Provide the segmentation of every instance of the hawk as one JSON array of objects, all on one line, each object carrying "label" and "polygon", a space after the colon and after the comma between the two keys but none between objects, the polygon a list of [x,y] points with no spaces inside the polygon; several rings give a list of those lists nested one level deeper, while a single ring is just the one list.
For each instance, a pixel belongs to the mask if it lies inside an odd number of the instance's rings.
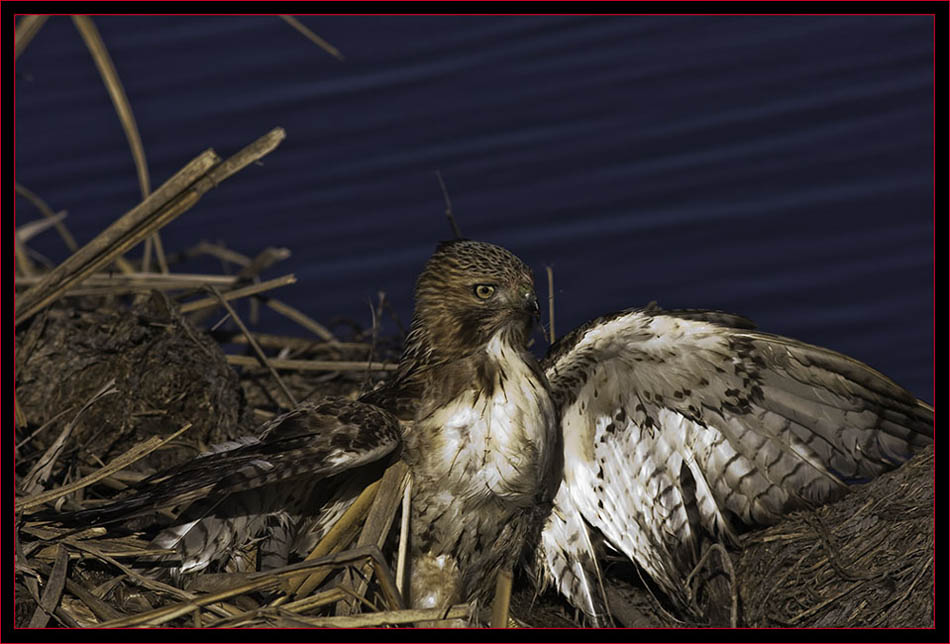
[{"label": "hawk", "polygon": [[155,545],[178,550],[181,572],[201,570],[252,538],[266,535],[264,565],[305,550],[387,464],[402,458],[413,475],[409,601],[413,607],[435,607],[489,595],[497,572],[523,563],[594,620],[604,615],[605,603],[595,590],[599,542],[635,561],[680,607],[689,608],[685,580],[698,561],[703,540],[732,541],[739,526],[771,524],[788,512],[827,502],[846,492],[849,485],[895,467],[933,440],[933,409],[874,369],[836,352],[756,330],[744,317],[703,310],[664,311],[653,305],[597,318],[559,339],[540,363],[527,348],[539,311],[531,270],[511,252],[487,243],[457,239],[440,244],[417,280],[414,316],[397,372],[386,383],[355,401],[337,399],[305,404],[266,423],[258,436],[225,444],[185,465],[151,477],[129,498],[79,515],[96,522],[170,506],[186,505],[176,525],[157,536]]}]

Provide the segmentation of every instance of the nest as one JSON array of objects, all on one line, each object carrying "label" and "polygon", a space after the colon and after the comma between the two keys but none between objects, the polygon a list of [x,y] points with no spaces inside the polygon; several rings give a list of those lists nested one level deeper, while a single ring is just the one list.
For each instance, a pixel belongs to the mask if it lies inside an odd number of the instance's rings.
[{"label": "nest", "polygon": [[934,491],[933,447],[927,448],[895,471],[884,474],[835,503],[806,513],[796,513],[777,526],[747,535],[735,569],[744,622],[750,626],[869,627],[934,627]]}]

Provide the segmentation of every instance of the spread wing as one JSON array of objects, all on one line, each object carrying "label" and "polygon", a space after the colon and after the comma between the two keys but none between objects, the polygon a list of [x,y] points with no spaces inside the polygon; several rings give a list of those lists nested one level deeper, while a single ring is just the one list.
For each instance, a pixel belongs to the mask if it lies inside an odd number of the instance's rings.
[{"label": "spread wing", "polygon": [[899,464],[933,440],[933,409],[872,368],[838,353],[782,337],[756,332],[744,318],[702,311],[664,312],[652,307],[605,316],[579,328],[553,346],[543,365],[561,416],[564,444],[564,477],[542,537],[539,559],[545,578],[586,611],[599,611],[586,523],[600,532],[609,545],[634,560],[682,606],[689,600],[683,582],[697,562],[702,537],[731,541],[735,524],[773,524],[786,512],[830,501],[845,492],[849,483],[864,481]]},{"label": "spread wing", "polygon": [[[80,511],[65,519],[85,524],[108,523],[174,506],[184,506],[176,525],[161,532],[153,542],[156,547],[177,549],[182,562],[178,572],[198,571],[267,528],[269,547],[285,555],[292,542],[292,525],[311,503],[319,502],[328,508],[328,516],[347,504],[361,489],[353,489],[351,471],[382,460],[395,451],[401,442],[399,422],[392,414],[370,404],[342,399],[330,399],[317,404],[307,403],[264,424],[260,436],[218,445],[214,451],[175,468],[151,476],[136,487],[128,497],[99,508]],[[332,490],[321,489],[316,484],[345,471],[349,475]]]}]

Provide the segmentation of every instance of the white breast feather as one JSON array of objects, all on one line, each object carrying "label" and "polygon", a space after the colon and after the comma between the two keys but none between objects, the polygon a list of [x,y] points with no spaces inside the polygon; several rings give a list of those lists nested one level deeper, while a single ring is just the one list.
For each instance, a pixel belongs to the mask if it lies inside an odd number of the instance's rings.
[{"label": "white breast feather", "polygon": [[533,497],[542,471],[547,465],[556,428],[554,408],[547,391],[518,352],[501,340],[499,333],[490,340],[487,349],[489,358],[499,363],[505,374],[503,379],[497,375],[492,396],[478,395],[471,391],[465,393],[434,415],[433,422],[442,425],[442,436],[440,460],[453,489],[472,497],[480,497],[492,494],[508,498]]}]

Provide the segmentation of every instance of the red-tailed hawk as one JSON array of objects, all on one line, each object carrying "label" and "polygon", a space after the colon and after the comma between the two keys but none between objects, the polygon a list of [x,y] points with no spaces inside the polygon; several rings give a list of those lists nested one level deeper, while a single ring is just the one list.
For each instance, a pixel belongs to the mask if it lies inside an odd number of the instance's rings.
[{"label": "red-tailed hawk", "polygon": [[489,244],[460,239],[440,245],[417,280],[415,313],[398,371],[386,384],[355,401],[336,400],[304,405],[267,423],[259,437],[231,443],[188,464],[148,479],[133,497],[81,516],[96,520],[190,502],[176,526],[157,537],[157,545],[179,550],[182,571],[200,570],[249,539],[265,534],[275,563],[306,546],[325,526],[349,504],[367,481],[395,458],[403,458],[413,476],[410,603],[423,608],[489,595],[497,572],[523,562],[595,620],[605,611],[594,581],[597,540],[632,559],[684,608],[689,600],[683,581],[698,561],[702,538],[729,541],[737,524],[771,524],[789,511],[829,501],[846,491],[848,483],[868,479],[905,461],[916,449],[932,443],[934,409],[868,366],[832,351],[756,331],[744,317],[705,311],[628,310],[591,321],[559,340],[540,364],[526,347],[539,311],[530,269],[509,251]]}]

